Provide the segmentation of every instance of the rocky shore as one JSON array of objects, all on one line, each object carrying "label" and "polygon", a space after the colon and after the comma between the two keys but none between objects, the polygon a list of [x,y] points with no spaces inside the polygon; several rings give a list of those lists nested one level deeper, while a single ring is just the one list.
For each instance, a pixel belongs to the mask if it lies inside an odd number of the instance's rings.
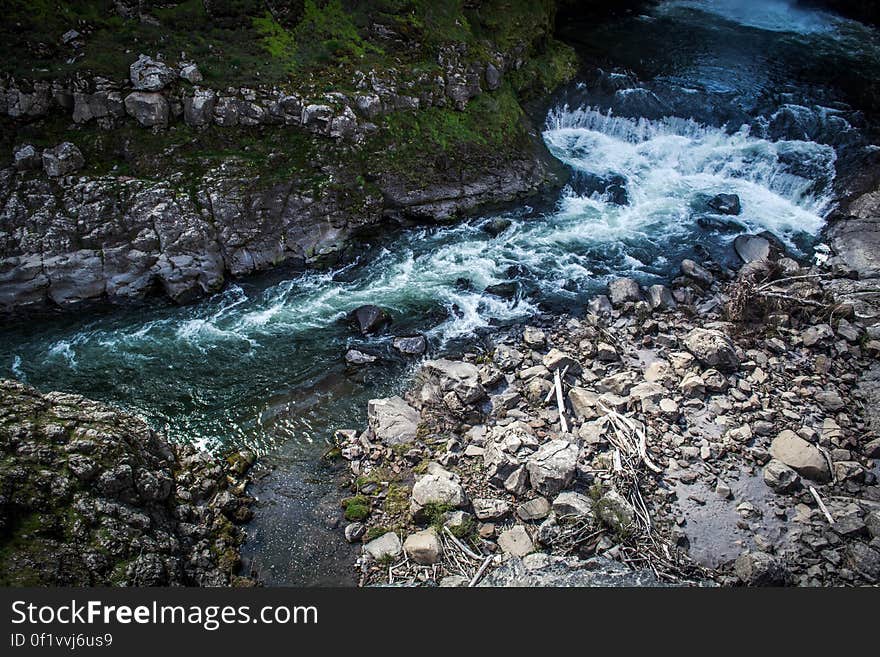
[{"label": "rocky shore", "polygon": [[235,453],[223,461],[189,447],[172,446],[138,417],[76,395],[55,392],[43,394],[21,383],[0,380],[0,586],[249,586],[255,582],[239,575],[239,547],[245,537],[240,526],[251,518],[250,499],[245,491],[253,455],[247,452]]},{"label": "rocky shore", "polygon": [[633,279],[612,280],[607,295],[593,299],[586,317],[539,317],[531,325],[493,336],[493,347],[466,354],[462,359],[425,361],[406,396],[370,401],[368,428],[336,433],[342,456],[351,463],[351,496],[343,500],[347,540],[364,544],[357,566],[363,584],[476,585],[565,585],[717,583],[723,585],[864,585],[880,582],[880,428],[876,417],[880,345],[871,280],[846,265],[845,250],[821,265],[802,265],[781,253],[763,236],[740,238],[737,249],[747,261],[738,271],[686,260],[672,285],[643,289]]}]

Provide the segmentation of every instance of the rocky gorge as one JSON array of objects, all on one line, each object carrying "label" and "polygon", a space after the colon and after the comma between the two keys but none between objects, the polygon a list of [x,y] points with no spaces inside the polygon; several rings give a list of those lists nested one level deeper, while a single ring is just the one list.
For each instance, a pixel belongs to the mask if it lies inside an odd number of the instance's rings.
[{"label": "rocky gorge", "polygon": [[873,28],[795,3],[409,2],[186,2],[14,3],[0,53],[0,288],[0,464],[0,579],[4,585],[406,585],[453,586],[872,585],[880,579],[877,282],[877,143]]}]

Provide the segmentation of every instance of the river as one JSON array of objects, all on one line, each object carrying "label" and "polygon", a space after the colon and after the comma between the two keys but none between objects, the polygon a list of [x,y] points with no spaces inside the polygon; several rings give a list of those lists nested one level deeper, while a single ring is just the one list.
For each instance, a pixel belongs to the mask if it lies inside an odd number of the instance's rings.
[{"label": "river", "polygon": [[[780,1],[664,2],[646,14],[599,26],[570,23],[562,31],[590,63],[577,81],[553,95],[542,135],[551,152],[572,169],[572,181],[549,207],[524,206],[452,226],[412,228],[376,238],[353,263],[332,271],[301,274],[278,271],[234,283],[223,292],[194,305],[178,307],[163,303],[68,314],[0,328],[0,375],[21,379],[42,389],[73,391],[139,412],[173,440],[193,442],[210,449],[251,447],[272,470],[253,487],[261,502],[244,551],[246,563],[270,584],[350,584],[352,551],[341,538],[338,467],[321,460],[335,428],[363,427],[367,399],[399,392],[416,363],[394,354],[388,337],[362,339],[343,320],[351,309],[369,302],[392,310],[395,333],[425,332],[433,354],[451,348],[496,325],[518,321],[542,310],[577,311],[614,276],[631,275],[646,283],[668,281],[683,257],[708,255],[723,263],[732,261],[730,242],[739,233],[770,231],[798,257],[809,258],[826,219],[853,173],[875,154],[860,81],[880,78],[880,36],[859,24]],[[718,193],[736,193],[743,211],[735,217],[713,214],[706,201]],[[380,355],[380,364],[349,369],[341,356],[350,346]],[[513,281],[518,288],[514,299],[484,294],[487,285]],[[482,225],[500,216],[511,223],[501,234],[492,237]]]}]

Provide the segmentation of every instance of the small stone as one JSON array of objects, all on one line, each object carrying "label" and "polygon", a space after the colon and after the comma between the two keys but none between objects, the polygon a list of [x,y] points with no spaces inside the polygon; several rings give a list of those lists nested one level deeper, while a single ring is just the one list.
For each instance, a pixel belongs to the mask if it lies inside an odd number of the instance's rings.
[{"label": "small stone", "polygon": [[800,484],[800,478],[797,472],[778,459],[771,459],[765,466],[763,470],[763,479],[767,486],[777,493],[784,493],[789,492],[797,488]]},{"label": "small stone", "polygon": [[553,500],[552,509],[557,518],[583,518],[592,515],[593,507],[593,500],[585,495],[571,491],[566,491],[561,493]]},{"label": "small stone", "polygon": [[344,534],[346,539],[349,543],[353,543],[359,540],[366,533],[366,526],[360,522],[354,522],[349,524],[345,527]]},{"label": "small stone", "polygon": [[531,484],[534,489],[543,495],[554,495],[569,485],[573,479],[576,471],[578,453],[578,449],[575,445],[564,440],[556,439],[545,444],[527,460],[526,466]]},{"label": "small stone", "polygon": [[499,499],[481,498],[475,498],[472,503],[474,511],[474,515],[481,520],[497,520],[505,517],[510,513],[511,507],[507,501]]},{"label": "small stone", "polygon": [[517,507],[517,515],[524,521],[532,521],[541,520],[547,517],[551,510],[550,504],[546,498],[542,497],[537,497],[522,504]]},{"label": "small stone", "polygon": [[517,557],[522,557],[534,551],[535,547],[530,536],[524,526],[517,525],[512,528],[501,533],[498,539],[498,544],[505,553]]},{"label": "small stone", "polygon": [[401,542],[397,534],[393,532],[388,532],[369,542],[364,545],[364,552],[377,561],[384,561],[390,559],[395,559],[399,557],[403,550]]},{"label": "small stone", "polygon": [[42,164],[41,155],[34,145],[30,144],[21,144],[13,147],[13,164],[16,170],[22,171],[27,170],[35,170],[41,168]]},{"label": "small stone", "polygon": [[417,532],[407,537],[403,545],[403,548],[407,556],[416,563],[422,565],[430,565],[436,563],[439,559],[443,551],[439,536],[434,528],[428,528],[428,529]]},{"label": "small stone", "polygon": [[355,349],[349,349],[344,356],[346,362],[352,365],[362,365],[374,363],[378,360],[378,357]]},{"label": "small stone", "polygon": [[597,350],[596,355],[599,360],[606,362],[612,362],[618,360],[618,354],[616,349],[610,344],[603,342],[599,342],[597,345]]},{"label": "small stone", "polygon": [[782,586],[789,582],[789,574],[783,562],[777,558],[764,552],[756,551],[741,554],[734,563],[734,571],[741,582],[749,586]]},{"label": "small stone", "polygon": [[523,332],[523,341],[529,348],[536,349],[543,347],[546,341],[546,337],[543,331],[534,327],[526,327]]}]

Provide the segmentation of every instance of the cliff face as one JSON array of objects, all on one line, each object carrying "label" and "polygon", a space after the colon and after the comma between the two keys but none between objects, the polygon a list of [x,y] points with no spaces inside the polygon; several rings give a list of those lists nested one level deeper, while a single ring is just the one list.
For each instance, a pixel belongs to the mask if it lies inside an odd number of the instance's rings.
[{"label": "cliff face", "polygon": [[244,496],[244,473],[252,459],[247,455],[236,455],[224,464],[194,450],[170,446],[141,419],[77,395],[58,393],[42,394],[20,383],[0,380],[0,586],[189,585],[217,586],[248,582],[233,575],[238,567],[238,547],[244,537],[236,525],[251,518]]},{"label": "cliff face", "polygon": [[572,51],[553,39],[554,3],[490,2],[247,3],[113,3],[96,1],[88,3],[13,3],[3,59],[6,70],[0,85],[3,159],[0,183],[0,307],[6,310],[49,303],[65,306],[87,299],[125,300],[159,291],[181,303],[218,289],[229,279],[283,263],[317,267],[339,257],[358,232],[386,221],[443,221],[558,184],[561,174],[519,105],[522,100],[544,93],[574,73]]}]

